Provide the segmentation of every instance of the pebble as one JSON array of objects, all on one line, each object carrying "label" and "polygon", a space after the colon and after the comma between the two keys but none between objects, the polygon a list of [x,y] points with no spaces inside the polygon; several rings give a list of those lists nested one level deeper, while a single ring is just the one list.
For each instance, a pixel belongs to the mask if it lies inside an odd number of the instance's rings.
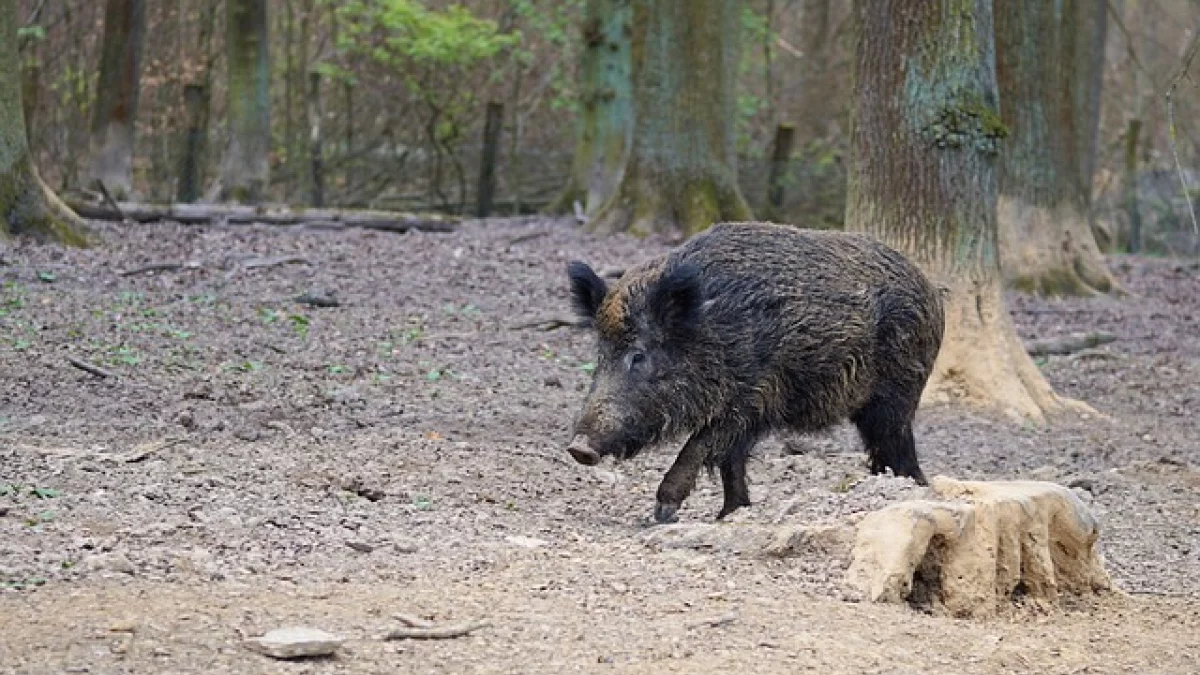
[{"label": "pebble", "polygon": [[505,541],[516,546],[532,549],[544,546],[549,543],[545,540],[517,535],[514,535],[505,537]]},{"label": "pebble", "polygon": [[246,640],[246,646],[252,650],[275,659],[291,659],[333,655],[343,643],[344,639],[321,630],[307,627],[287,627],[273,630],[261,636]]},{"label": "pebble", "polygon": [[118,553],[103,553],[89,556],[83,559],[81,566],[84,570],[95,572],[98,571],[107,571],[127,574],[132,575],[137,571],[132,562],[125,555]]}]

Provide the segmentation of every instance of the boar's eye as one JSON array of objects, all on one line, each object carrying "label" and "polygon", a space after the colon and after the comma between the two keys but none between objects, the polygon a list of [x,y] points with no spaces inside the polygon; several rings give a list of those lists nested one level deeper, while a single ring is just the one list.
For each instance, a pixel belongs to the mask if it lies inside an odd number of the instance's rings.
[{"label": "boar's eye", "polygon": [[640,367],[646,361],[646,354],[640,351],[634,351],[627,356],[630,370]]}]

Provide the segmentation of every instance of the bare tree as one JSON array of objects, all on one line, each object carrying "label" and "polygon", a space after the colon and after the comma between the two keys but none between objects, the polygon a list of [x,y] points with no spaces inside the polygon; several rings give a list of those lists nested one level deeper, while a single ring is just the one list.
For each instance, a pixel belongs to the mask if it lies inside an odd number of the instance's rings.
[{"label": "bare tree", "polygon": [[267,0],[227,0],[226,8],[227,93],[227,107],[229,138],[222,166],[218,199],[257,204],[263,197],[268,186],[270,139],[270,89],[269,30]]},{"label": "bare tree", "polygon": [[999,117],[991,0],[856,0],[855,11],[859,29],[854,64],[847,228],[872,234],[908,255],[948,291],[946,335],[925,398],[944,401],[953,395],[1003,410],[1017,416],[1038,418],[1065,405],[1046,382],[1023,348],[1005,307],[997,243],[997,159],[1007,132]]},{"label": "bare tree", "polygon": [[554,213],[571,212],[576,201],[581,203],[586,214],[594,214],[615,191],[620,182],[628,154],[633,126],[630,39],[631,0],[588,0],[585,16],[580,30],[583,46],[579,68],[579,99],[578,136],[571,174],[564,190],[548,210]]},{"label": "bare tree", "polygon": [[0,0],[0,239],[16,234],[26,234],[76,245],[86,244],[86,233],[82,220],[60,201],[41,179],[34,165],[29,151],[23,112],[17,41],[18,16],[16,0]]},{"label": "bare tree", "polygon": [[1015,2],[995,3],[997,66],[1002,118],[1011,135],[999,160],[999,237],[1002,265],[1008,283],[1021,290],[1046,295],[1082,295],[1114,291],[1117,287],[1099,250],[1089,222],[1090,172],[1098,114],[1099,63],[1103,54],[1103,33],[1097,34],[1095,14],[1106,14],[1106,3],[1064,0],[1061,7],[1049,2]]},{"label": "bare tree", "polygon": [[717,221],[749,219],[750,211],[737,184],[735,134],[737,73],[741,2],[730,0],[690,0],[686,2],[657,2],[653,0],[633,0],[632,52],[634,128],[632,149],[618,190],[598,211],[588,225],[596,232],[660,233],[686,236],[702,230]]},{"label": "bare tree", "polygon": [[85,178],[87,184],[100,180],[116,198],[128,198],[133,191],[132,166],[136,122],[140,90],[141,68],[146,22],[145,0],[108,0],[106,6],[99,78],[94,106],[89,145],[89,162]]}]

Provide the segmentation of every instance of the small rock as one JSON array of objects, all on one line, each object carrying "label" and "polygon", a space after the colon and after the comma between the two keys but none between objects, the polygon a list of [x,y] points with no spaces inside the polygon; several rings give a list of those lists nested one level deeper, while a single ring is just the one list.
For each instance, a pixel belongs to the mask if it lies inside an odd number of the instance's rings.
[{"label": "small rock", "polygon": [[327,291],[323,293],[319,292],[308,292],[298,296],[294,299],[297,303],[304,304],[314,307],[327,308],[340,306],[340,302],[335,296],[333,291]]},{"label": "small rock", "polygon": [[252,442],[259,440],[261,438],[262,434],[261,430],[256,427],[250,426],[243,426],[245,427],[240,427],[233,432],[234,437],[243,441]]},{"label": "small rock", "polygon": [[177,424],[187,429],[193,429],[196,425],[196,424],[193,414],[189,411],[182,411],[177,415],[175,420]]},{"label": "small rock", "polygon": [[83,559],[81,566],[84,570],[94,572],[103,571],[107,571],[127,574],[131,575],[135,573],[136,569],[132,562],[124,555],[119,553],[100,553]]},{"label": "small rock", "polygon": [[334,654],[345,639],[320,630],[306,627],[287,627],[270,631],[262,636],[248,639],[245,644],[249,649],[270,657],[280,659],[292,659],[310,657],[328,656]]},{"label": "small rock", "polygon": [[370,553],[375,550],[376,546],[365,542],[351,540],[345,542],[347,546],[358,552],[365,553]]},{"label": "small rock", "polygon": [[556,376],[549,376],[544,379],[544,385],[548,387],[562,388],[562,383],[560,379]]},{"label": "small rock", "polygon": [[1096,481],[1091,478],[1078,478],[1068,482],[1068,487],[1081,489],[1094,494],[1096,487]]},{"label": "small rock", "polygon": [[505,537],[505,541],[516,546],[532,549],[544,546],[548,544],[545,540],[517,535]]},{"label": "small rock", "polygon": [[412,554],[417,552],[419,548],[416,544],[409,542],[397,542],[393,544],[393,548],[396,553],[405,554]]}]

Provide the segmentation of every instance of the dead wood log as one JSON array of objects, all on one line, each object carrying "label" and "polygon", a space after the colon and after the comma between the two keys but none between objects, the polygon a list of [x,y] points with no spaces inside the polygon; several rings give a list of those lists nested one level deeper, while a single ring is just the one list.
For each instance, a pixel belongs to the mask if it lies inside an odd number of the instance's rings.
[{"label": "dead wood log", "polygon": [[1116,335],[1102,331],[1078,333],[1052,338],[1034,340],[1026,344],[1026,351],[1033,357],[1053,355],[1066,355],[1092,348],[1115,341]]},{"label": "dead wood log", "polygon": [[312,223],[336,223],[367,229],[397,232],[416,230],[430,232],[453,232],[461,220],[453,216],[358,209],[296,209],[280,206],[258,206],[227,204],[153,204],[130,202],[115,202],[115,208],[82,200],[70,199],[68,203],[80,216],[91,219],[121,221],[126,217],[140,223],[163,221],[174,221],[186,224],[205,224],[219,221],[233,224],[302,225]]}]

